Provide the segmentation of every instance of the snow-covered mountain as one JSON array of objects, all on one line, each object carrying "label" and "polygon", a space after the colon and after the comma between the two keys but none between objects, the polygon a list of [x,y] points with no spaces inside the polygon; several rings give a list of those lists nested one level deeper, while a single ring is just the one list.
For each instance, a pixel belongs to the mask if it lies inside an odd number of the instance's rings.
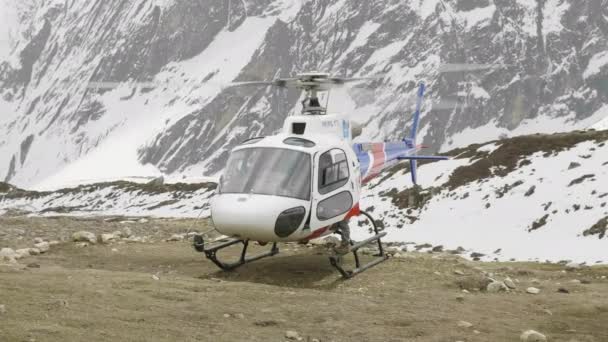
[{"label": "snow-covered mountain", "polygon": [[[589,263],[608,262],[607,248],[608,235],[608,131],[582,131],[564,134],[524,136],[474,145],[448,152],[452,160],[424,164],[419,167],[420,188],[412,188],[406,164],[400,164],[383,174],[363,189],[361,207],[383,223],[388,234],[385,241],[413,243],[407,248],[452,250],[470,257],[480,256],[486,260],[572,260]],[[14,208],[44,215],[120,215],[186,217],[209,216],[208,202],[213,194],[214,184],[168,184],[162,185],[115,182],[81,186],[76,188],[44,193],[20,190],[0,182],[0,213]],[[369,236],[368,225],[352,223],[353,239],[361,240]]]},{"label": "snow-covered mountain", "polygon": [[[222,168],[229,148],[251,136],[272,134],[295,108],[300,94],[266,89],[223,89],[222,84],[236,80],[260,80],[316,69],[352,76],[383,75],[369,86],[331,93],[330,110],[348,113],[354,119],[367,124],[361,140],[397,139],[404,135],[417,82],[426,80],[430,93],[425,104],[421,135],[425,144],[442,151],[500,137],[539,132],[551,132],[586,128],[608,114],[608,0],[238,0],[75,0],[2,0],[0,32],[0,178],[25,188],[52,188],[80,180],[120,178],[126,176],[188,175],[214,175]],[[127,85],[105,92],[86,89],[88,81],[130,81],[167,82],[167,86],[143,90]]]}]

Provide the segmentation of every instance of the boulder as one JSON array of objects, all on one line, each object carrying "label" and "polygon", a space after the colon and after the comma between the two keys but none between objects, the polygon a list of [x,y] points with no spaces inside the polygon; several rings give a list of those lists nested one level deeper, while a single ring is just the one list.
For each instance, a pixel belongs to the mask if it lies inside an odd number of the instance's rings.
[{"label": "boulder", "polygon": [[41,253],[45,253],[49,251],[50,249],[50,244],[47,242],[41,242],[34,245],[34,248],[37,248],[40,252]]},{"label": "boulder", "polygon": [[73,241],[76,242],[85,242],[95,244],[97,241],[96,235],[90,232],[84,231],[75,232],[72,236]]},{"label": "boulder", "polygon": [[118,237],[112,233],[108,234],[101,234],[99,238],[100,241],[105,244],[108,244],[120,238]]},{"label": "boulder", "polygon": [[301,341],[302,339],[302,338],[297,331],[290,330],[285,332],[285,337],[290,340],[294,340]]},{"label": "boulder", "polygon": [[31,255],[30,250],[30,248],[25,248],[23,249],[19,249],[15,251],[17,255],[16,258],[17,259],[25,258],[26,257]]},{"label": "boulder", "polygon": [[34,238],[34,244],[36,244],[44,242],[44,239],[40,238],[41,237],[38,237]]},{"label": "boulder", "polygon": [[526,291],[527,293],[532,294],[538,294],[540,293],[540,289],[533,287],[528,287]]},{"label": "boulder", "polygon": [[516,287],[515,283],[514,282],[511,278],[508,277],[504,279],[503,282],[509,289],[515,289]]},{"label": "boulder", "polygon": [[528,330],[521,334],[520,339],[521,341],[526,342],[542,342],[547,341],[547,340],[546,336],[536,331],[532,330]]},{"label": "boulder", "polygon": [[122,229],[122,237],[127,238],[132,237],[133,235],[133,233],[131,229],[132,228],[126,227]]},{"label": "boulder", "polygon": [[2,261],[15,262],[17,254],[13,249],[9,248],[4,248],[0,249],[0,261]]},{"label": "boulder", "polygon": [[492,293],[496,293],[506,291],[510,290],[509,289],[503,282],[496,281],[492,281],[494,282],[489,283],[486,288],[487,292]]},{"label": "boulder", "polygon": [[582,264],[574,262],[570,262],[565,265],[566,270],[572,271],[577,270],[581,268],[582,268]]},{"label": "boulder", "polygon": [[465,321],[459,321],[457,325],[459,326],[457,327],[464,328],[469,328],[473,326],[473,324],[469,322]]},{"label": "boulder", "polygon": [[183,241],[184,239],[184,235],[182,234],[173,234],[171,237],[166,240],[167,241],[172,242]]}]

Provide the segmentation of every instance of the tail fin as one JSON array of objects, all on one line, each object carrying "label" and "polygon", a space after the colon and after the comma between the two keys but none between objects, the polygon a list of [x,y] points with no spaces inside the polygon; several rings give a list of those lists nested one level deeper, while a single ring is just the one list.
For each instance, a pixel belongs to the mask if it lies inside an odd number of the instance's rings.
[{"label": "tail fin", "polygon": [[[421,82],[419,88],[417,98],[416,109],[413,118],[413,122],[410,137],[415,148],[417,148],[417,141],[416,141],[421,109],[425,91],[425,84]],[[417,159],[410,159],[411,172],[412,182],[417,185]]]},{"label": "tail fin", "polygon": [[422,104],[424,97],[425,89],[425,85],[424,83],[420,83],[420,84],[417,96],[416,110],[413,117],[413,122],[410,135],[410,139],[412,139],[414,143],[415,144],[416,144],[416,140],[419,123]]}]

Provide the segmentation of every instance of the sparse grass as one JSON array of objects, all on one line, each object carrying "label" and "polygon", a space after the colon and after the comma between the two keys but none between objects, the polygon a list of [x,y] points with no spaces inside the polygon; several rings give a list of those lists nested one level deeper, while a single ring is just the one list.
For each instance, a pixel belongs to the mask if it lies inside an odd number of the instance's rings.
[{"label": "sparse grass", "polygon": [[604,217],[606,218],[601,219],[590,228],[584,231],[583,234],[584,236],[597,235],[599,239],[603,239],[605,236],[608,230],[608,217]]},{"label": "sparse grass", "polygon": [[[548,134],[540,134],[510,138],[500,141],[500,146],[490,154],[469,165],[460,167],[455,170],[446,184],[447,188],[454,189],[465,184],[494,176],[505,176],[516,169],[521,160],[538,152],[544,152],[545,157],[573,147],[577,144],[586,141],[590,141],[603,142],[608,140],[608,131],[594,131],[578,131],[566,133]],[[454,150],[460,152],[459,158],[475,156],[476,145],[472,145],[464,150]]]}]

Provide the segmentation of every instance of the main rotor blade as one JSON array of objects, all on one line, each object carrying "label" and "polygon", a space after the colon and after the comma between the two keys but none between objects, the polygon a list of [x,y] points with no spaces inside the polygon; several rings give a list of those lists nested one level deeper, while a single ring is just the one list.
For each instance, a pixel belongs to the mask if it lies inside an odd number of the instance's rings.
[{"label": "main rotor blade", "polygon": [[439,66],[439,72],[442,73],[468,72],[481,71],[483,70],[496,69],[509,66],[504,64],[478,64],[456,63],[449,63]]}]

